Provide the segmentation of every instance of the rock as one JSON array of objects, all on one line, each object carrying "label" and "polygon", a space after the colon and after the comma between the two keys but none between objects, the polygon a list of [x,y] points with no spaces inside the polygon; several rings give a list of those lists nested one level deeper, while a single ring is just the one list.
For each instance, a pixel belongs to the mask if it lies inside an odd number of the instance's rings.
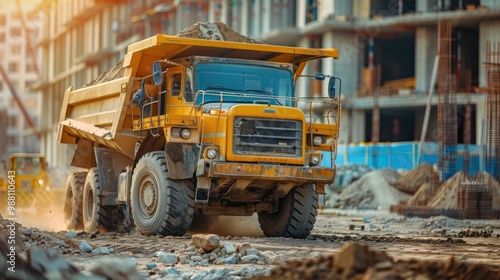
[{"label": "rock", "polygon": [[135,265],[133,265],[127,261],[124,262],[122,258],[105,258],[100,260],[99,264],[91,269],[90,271],[99,276],[103,276],[107,279],[118,279],[135,280],[144,279],[135,268]]},{"label": "rock", "polygon": [[246,264],[249,263],[256,262],[260,260],[260,259],[261,258],[256,255],[246,255],[241,258],[242,263]]},{"label": "rock", "polygon": [[226,254],[231,255],[235,253],[236,252],[236,248],[230,243],[226,242],[223,243],[224,249],[226,252]]},{"label": "rock", "polygon": [[105,255],[110,254],[110,250],[106,247],[101,247],[94,249],[92,252],[92,254],[101,255]]},{"label": "rock", "polygon": [[370,216],[365,215],[363,218],[363,222],[366,223],[370,223],[372,219]]},{"label": "rock", "polygon": [[159,261],[165,264],[174,264],[178,262],[177,254],[165,253],[159,257]]},{"label": "rock", "polygon": [[77,271],[75,267],[74,267],[68,262],[57,254],[55,250],[49,249],[32,249],[28,251],[28,262],[30,267],[37,271],[41,273],[54,272],[67,272],[76,273]]},{"label": "rock", "polygon": [[252,248],[248,248],[247,250],[246,248],[246,255],[253,255],[251,254],[255,255],[258,255],[259,251],[256,249]]},{"label": "rock", "polygon": [[93,250],[92,246],[91,246],[87,243],[84,241],[81,244],[80,242],[79,248],[81,252],[86,253],[91,253]]},{"label": "rock", "polygon": [[78,236],[78,233],[74,231],[70,231],[65,234],[67,237],[74,238]]},{"label": "rock", "polygon": [[238,249],[240,250],[238,250],[239,252],[242,256],[246,256],[247,254],[247,250],[251,248],[251,246],[249,242],[245,242],[241,244],[240,245]]},{"label": "rock", "polygon": [[36,231],[33,231],[31,235],[31,239],[34,240],[39,240],[42,236],[42,234]]},{"label": "rock", "polygon": [[284,265],[285,263],[285,258],[282,254],[278,254],[280,255],[273,256],[269,259],[268,264],[273,265]]},{"label": "rock", "polygon": [[353,269],[359,271],[364,271],[369,265],[369,254],[367,246],[356,243],[349,243],[344,245],[340,252],[337,253],[334,259],[333,266],[338,269],[341,269],[345,271]]},{"label": "rock", "polygon": [[233,255],[229,256],[225,258],[224,259],[224,263],[227,264],[236,264],[238,263],[238,259],[236,255]]},{"label": "rock", "polygon": [[185,264],[187,259],[187,256],[185,255],[179,255],[178,258],[178,263],[183,264]]},{"label": "rock", "polygon": [[153,269],[157,267],[156,263],[149,262],[151,263],[147,263],[146,266],[148,270],[149,270]]},{"label": "rock", "polygon": [[[258,255],[264,262],[269,263],[270,258],[274,257],[275,256],[277,255],[274,252],[270,251],[265,251],[263,252],[258,252]],[[247,249],[247,253],[249,253],[248,251]]]},{"label": "rock", "polygon": [[196,234],[192,236],[192,241],[193,245],[197,248],[202,248],[206,251],[204,252],[209,252],[219,247],[220,243],[220,238],[218,235],[214,234]]},{"label": "rock", "polygon": [[137,259],[135,258],[126,258],[126,262],[131,265],[135,267],[137,264]]},{"label": "rock", "polygon": [[202,261],[203,258],[200,256],[192,256],[191,259],[192,261],[196,261],[197,262]]},{"label": "rock", "polygon": [[164,275],[167,276],[180,276],[180,273],[175,267],[171,267],[169,268],[164,271]]},{"label": "rock", "polygon": [[97,238],[97,234],[93,233],[90,235],[90,239],[92,239]]}]

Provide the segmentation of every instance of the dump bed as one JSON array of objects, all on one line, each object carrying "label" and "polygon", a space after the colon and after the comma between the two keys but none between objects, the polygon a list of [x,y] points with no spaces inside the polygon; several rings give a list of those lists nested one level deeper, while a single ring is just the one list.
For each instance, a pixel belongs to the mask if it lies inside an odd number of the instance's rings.
[{"label": "dump bed", "polygon": [[74,90],[70,87],[65,94],[61,114],[58,135],[58,142],[63,143],[76,144],[80,138],[86,139],[116,150],[133,159],[135,144],[141,137],[133,134],[132,129],[133,120],[139,118],[139,109],[129,103],[133,94],[140,86],[139,79],[152,75],[152,62],[163,59],[172,60],[195,55],[288,63],[294,63],[295,78],[302,72],[307,61],[320,58],[338,58],[338,49],[313,49],[233,42],[185,38],[159,34],[129,46],[123,62],[124,72],[123,77],[102,83]]}]

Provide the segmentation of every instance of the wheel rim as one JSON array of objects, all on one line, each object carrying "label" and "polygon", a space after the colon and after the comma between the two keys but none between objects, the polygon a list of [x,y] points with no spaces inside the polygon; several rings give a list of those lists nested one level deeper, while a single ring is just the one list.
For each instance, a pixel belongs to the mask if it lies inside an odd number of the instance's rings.
[{"label": "wheel rim", "polygon": [[140,185],[139,192],[139,205],[140,211],[144,217],[150,217],[154,215],[157,209],[158,199],[157,195],[158,191],[158,186],[156,181],[152,175],[148,174],[142,178]]},{"label": "wheel rim", "polygon": [[93,191],[90,187],[87,191],[87,196],[86,203],[87,201],[86,214],[86,221],[89,222],[92,220],[92,216],[94,209],[94,202]]}]

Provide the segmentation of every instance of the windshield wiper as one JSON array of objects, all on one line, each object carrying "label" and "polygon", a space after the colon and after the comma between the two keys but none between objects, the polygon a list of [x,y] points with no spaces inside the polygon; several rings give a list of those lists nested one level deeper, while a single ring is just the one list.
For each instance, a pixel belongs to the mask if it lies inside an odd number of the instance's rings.
[{"label": "windshield wiper", "polygon": [[213,84],[207,86],[207,90],[225,90],[234,91],[238,91],[240,90],[229,88],[224,86]]},{"label": "windshield wiper", "polygon": [[248,92],[255,92],[262,93],[266,95],[273,96],[273,93],[265,90],[255,89],[247,89],[243,91]]}]

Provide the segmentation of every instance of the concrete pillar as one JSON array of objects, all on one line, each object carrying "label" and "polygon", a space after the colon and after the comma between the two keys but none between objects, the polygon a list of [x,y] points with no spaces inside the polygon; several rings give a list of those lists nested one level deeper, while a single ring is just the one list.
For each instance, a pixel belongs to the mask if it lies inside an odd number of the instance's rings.
[{"label": "concrete pillar", "polygon": [[244,1],[241,3],[241,7],[237,8],[240,10],[241,16],[240,23],[240,27],[241,33],[247,36],[250,36],[249,31],[249,22],[248,15],[249,15],[247,11],[252,7],[250,7],[251,3],[248,1]]},{"label": "concrete pillar", "polygon": [[365,110],[352,110],[350,113],[350,121],[346,122],[343,118],[344,116],[341,117],[341,131],[340,135],[347,138],[350,133],[350,142],[357,143],[361,142],[365,140]]},{"label": "concrete pillar", "polygon": [[271,1],[263,1],[261,2],[262,26],[261,24],[262,35],[266,35],[270,32],[271,28],[272,18],[272,8],[273,2]]},{"label": "concrete pillar", "polygon": [[255,1],[252,6],[252,12],[254,15],[254,17],[252,19],[252,26],[253,24],[252,33],[249,35],[252,37],[257,38],[262,37],[261,28],[260,29],[261,17],[260,9],[261,2],[259,1]]},{"label": "concrete pillar", "polygon": [[416,0],[416,11],[419,12],[432,12],[437,10],[438,4],[438,0]]},{"label": "concrete pillar", "polygon": [[486,69],[485,65],[486,61],[486,52],[487,42],[496,42],[500,41],[500,32],[498,32],[500,29],[500,20],[493,21],[484,21],[480,22],[479,47],[479,66],[478,64],[479,72],[479,87],[486,87]]},{"label": "concrete pillar", "polygon": [[298,0],[296,3],[296,17],[297,15],[296,21],[296,25],[299,30],[305,26],[306,16],[306,0]]},{"label": "concrete pillar", "polygon": [[[354,97],[356,91],[358,87],[360,80],[361,59],[364,45],[360,44],[357,37],[353,32],[347,31],[333,31],[331,34],[323,38],[323,46],[337,48],[339,49],[339,59],[333,61],[333,73],[329,73],[342,79],[342,95],[346,97]],[[330,40],[330,42],[326,41]]]},{"label": "concrete pillar", "polygon": [[[323,59],[322,64],[322,70],[320,71],[326,75],[334,75],[334,70],[333,68],[334,62],[332,58],[327,58],[329,59]],[[323,48],[334,48],[334,34],[332,31],[328,31],[323,34]],[[324,97],[328,97],[328,89],[327,82],[323,82],[322,92],[322,96]],[[338,93],[338,88],[337,90],[337,95]]]},{"label": "concrete pillar", "polygon": [[339,0],[335,0],[334,5],[334,15],[337,16],[352,16],[353,14],[353,2],[351,1]]},{"label": "concrete pillar", "polygon": [[434,27],[420,27],[416,29],[415,52],[415,67],[416,89],[417,94],[424,94],[428,92],[429,85],[431,81],[434,61],[437,54],[437,29]]},{"label": "concrete pillar", "polygon": [[496,0],[481,0],[480,3],[483,6],[485,6],[491,9],[494,8],[498,9],[499,7],[500,9],[500,1]]},{"label": "concrete pillar", "polygon": [[480,145],[485,143],[484,135],[486,127],[486,98],[485,98],[479,102],[476,103],[476,141],[475,145],[476,144]]},{"label": "concrete pillar", "polygon": [[[296,93],[296,97],[300,97],[309,96],[308,89],[308,84],[305,79],[300,79],[299,77],[299,81],[297,84]],[[308,38],[306,37],[302,37],[298,42],[298,47],[301,47],[306,48],[310,47],[310,42]],[[305,74],[309,72],[309,66],[306,65],[305,69],[303,70],[302,74]]]}]

